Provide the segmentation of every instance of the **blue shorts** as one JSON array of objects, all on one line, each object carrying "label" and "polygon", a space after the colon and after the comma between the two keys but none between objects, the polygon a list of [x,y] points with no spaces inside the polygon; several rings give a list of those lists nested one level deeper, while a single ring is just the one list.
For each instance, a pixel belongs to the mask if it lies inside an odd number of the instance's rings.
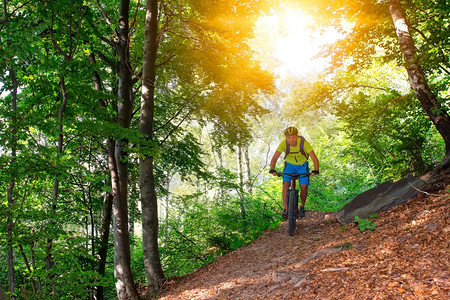
[{"label": "blue shorts", "polygon": [[[309,173],[308,162],[306,162],[302,165],[295,165],[288,163],[287,162],[283,172],[286,173]],[[303,177],[299,177],[298,179],[300,184],[310,185],[309,184],[309,176],[305,176]],[[286,182],[290,182],[292,178],[292,177],[287,175],[283,175],[283,183]]]}]

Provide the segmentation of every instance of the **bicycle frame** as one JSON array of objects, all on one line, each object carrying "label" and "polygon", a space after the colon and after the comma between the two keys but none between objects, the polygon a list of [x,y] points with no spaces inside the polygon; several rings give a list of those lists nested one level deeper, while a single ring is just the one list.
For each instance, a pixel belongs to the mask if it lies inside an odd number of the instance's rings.
[{"label": "bicycle frame", "polygon": [[295,231],[297,214],[298,214],[298,209],[299,191],[296,187],[296,180],[301,177],[305,177],[310,175],[310,173],[277,173],[277,176],[281,177],[283,175],[287,175],[292,177],[288,191],[286,196],[288,205],[288,232],[289,236],[293,235]]},{"label": "bicycle frame", "polygon": [[282,177],[280,176],[286,175],[292,177],[291,180],[290,187],[288,188],[292,189],[296,189],[296,183],[297,179],[304,177],[307,177],[311,175],[311,173],[278,173],[277,171],[277,176]]},{"label": "bicycle frame", "polygon": [[291,178],[290,189],[295,189],[296,187],[296,182],[298,178],[294,177]]}]

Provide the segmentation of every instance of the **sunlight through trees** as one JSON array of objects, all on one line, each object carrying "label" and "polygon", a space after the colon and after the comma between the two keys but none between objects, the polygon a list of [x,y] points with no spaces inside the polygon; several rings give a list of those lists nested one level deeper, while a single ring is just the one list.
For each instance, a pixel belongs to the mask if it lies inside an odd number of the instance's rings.
[{"label": "sunlight through trees", "polygon": [[385,180],[395,180],[407,174],[420,175],[449,160],[448,106],[449,102],[449,7],[441,1],[301,1],[217,1],[197,0],[181,1],[35,0],[25,1],[3,1],[0,19],[0,123],[1,233],[0,293],[15,298],[137,299],[143,291],[135,289],[138,281],[150,292],[157,292],[166,277],[182,275],[208,263],[220,255],[251,242],[266,229],[279,225],[281,206],[280,182],[267,174],[269,159],[286,126],[295,125],[311,142],[321,162],[321,174],[312,179],[308,210],[337,210],[357,194]]}]

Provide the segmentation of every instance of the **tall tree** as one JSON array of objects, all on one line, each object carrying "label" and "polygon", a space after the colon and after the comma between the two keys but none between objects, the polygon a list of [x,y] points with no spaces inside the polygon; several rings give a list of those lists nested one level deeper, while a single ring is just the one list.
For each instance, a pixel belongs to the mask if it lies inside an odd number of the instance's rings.
[{"label": "tall tree", "polygon": [[244,170],[243,163],[244,165],[243,149],[244,147],[241,142],[239,142],[236,148],[237,160],[236,159],[237,165],[238,189],[238,193],[240,200],[240,210],[242,219],[246,218],[246,212],[244,200],[245,200],[244,193],[245,187],[244,174]]},{"label": "tall tree", "polygon": [[[109,165],[110,167],[114,194],[113,203],[114,207],[115,261],[115,275],[117,279],[116,286],[118,297],[120,299],[136,299],[137,295],[132,274],[130,265],[131,259],[128,225],[128,159],[126,150],[127,144],[127,140],[124,136],[116,141],[116,145],[114,159],[110,157]],[[117,89],[118,102],[117,123],[123,128],[129,128],[133,109],[132,86],[132,76],[129,55],[130,33],[129,26],[130,0],[121,0],[119,4],[117,39],[115,46],[118,59],[117,67],[118,79],[118,91]]]},{"label": "tall tree", "polygon": [[[8,146],[5,150],[10,153],[9,170],[11,170],[7,191],[6,228],[7,228],[6,237],[8,256],[7,254],[8,276],[9,283],[8,290],[12,299],[16,299],[15,287],[14,262],[15,258],[14,247],[14,223],[15,225],[14,214],[16,201],[16,197],[14,191],[16,184],[16,173],[17,155],[18,130],[17,117],[17,104],[19,92],[19,83],[12,65],[8,70],[8,76],[4,79],[8,78],[11,81],[3,83],[10,89],[11,98],[11,103],[8,105],[10,110],[8,114],[10,118],[9,122],[10,126],[7,130],[10,137],[10,142]],[[7,25],[12,14],[10,16],[10,8],[5,0],[3,4],[0,32],[2,31],[4,26]],[[9,60],[9,58],[5,56],[5,60]]]},{"label": "tall tree", "polygon": [[[241,131],[248,133],[244,116],[263,112],[250,95],[273,84],[266,73],[260,72],[250,60],[250,53],[245,45],[242,25],[229,26],[226,16],[233,16],[236,7],[239,12],[232,20],[239,20],[244,14],[245,7],[238,1],[218,1],[228,12],[216,18],[222,11],[219,7],[210,15],[208,5],[194,1],[181,3],[177,1],[153,2],[154,8],[148,10],[155,21],[160,13],[160,33],[155,26],[151,31],[158,42],[151,53],[161,52],[157,65],[153,56],[145,60],[153,66],[142,64],[143,33],[142,10],[137,6],[134,21],[130,16],[130,6],[137,3],[128,0],[120,1],[119,5],[110,1],[74,1],[50,0],[45,2],[33,0],[24,2],[12,0],[3,2],[5,16],[16,15],[16,23],[8,25],[3,19],[0,25],[2,46],[0,51],[6,57],[0,61],[5,72],[0,75],[8,83],[7,69],[16,69],[21,86],[17,88],[21,100],[18,107],[20,123],[18,160],[26,169],[14,183],[14,192],[19,192],[23,206],[11,206],[19,216],[16,223],[26,234],[21,235],[22,257],[14,255],[16,266],[9,268],[33,280],[34,274],[45,274],[44,251],[32,251],[52,240],[49,250],[50,275],[43,278],[44,293],[62,297],[92,293],[85,288],[68,290],[53,274],[57,269],[61,277],[86,279],[88,274],[93,286],[104,284],[92,270],[95,263],[93,243],[96,230],[101,230],[102,246],[107,244],[111,197],[114,203],[115,245],[115,274],[117,278],[117,294],[119,299],[137,297],[130,265],[130,243],[128,231],[128,202],[130,189],[127,180],[136,180],[128,175],[128,166],[140,158],[142,199],[144,210],[146,267],[151,288],[156,291],[164,278],[159,260],[156,194],[162,190],[158,172],[167,165],[170,172],[179,172],[181,176],[203,173],[200,147],[195,137],[180,129],[191,119],[214,120],[218,131],[226,129],[230,147]],[[1,111],[7,113],[0,125],[2,129],[13,126],[9,105],[10,97],[3,97],[3,90],[12,91],[6,84],[0,87],[2,91]],[[92,209],[93,200],[84,196],[104,194],[104,185],[111,183],[111,193],[104,197],[103,222],[93,222],[100,214],[102,201],[97,196],[96,208]],[[143,88],[141,112],[133,101],[139,78],[143,87],[152,90],[151,98]],[[173,160],[159,158],[154,151],[158,147],[174,150]],[[88,66],[87,52],[94,52],[103,62]],[[105,248],[101,246],[99,270],[107,269]],[[11,137],[2,136],[2,150],[11,149]],[[92,90],[92,70],[100,72],[105,85],[102,90],[99,77],[95,76]],[[100,159],[103,148],[107,148],[108,165]],[[134,71],[132,63],[143,67],[142,75]],[[54,219],[43,213],[47,209],[54,211]],[[109,167],[110,179],[104,177],[104,170]],[[195,5],[201,5],[207,11],[195,10]],[[228,113],[235,115],[239,122],[233,122]],[[35,182],[28,186],[20,178]],[[4,169],[0,175],[5,178],[9,171]],[[95,162],[99,175],[93,176]],[[140,116],[139,136],[136,116]],[[94,181],[98,190],[90,190]],[[96,146],[86,145],[87,138]],[[86,236],[77,235],[85,228]],[[26,253],[31,253],[32,260],[26,259]],[[5,224],[12,220],[2,216]],[[109,21],[108,14],[118,22]],[[221,26],[214,26],[219,18]],[[99,100],[104,109],[98,109]],[[8,191],[4,184],[2,192]],[[10,202],[19,198],[12,196]],[[38,227],[44,222],[45,228]]]},{"label": "tall tree", "polygon": [[442,137],[444,141],[446,150],[444,160],[443,158],[442,167],[450,167],[450,117],[444,107],[438,101],[429,86],[425,75],[423,71],[415,49],[416,49],[400,0],[389,0],[389,10],[392,17],[405,63],[405,67],[407,71],[411,87],[414,91],[424,110],[428,115]]},{"label": "tall tree", "polygon": [[249,145],[244,145],[242,150],[243,154],[243,155],[245,170],[246,177],[245,178],[245,183],[247,192],[251,194],[252,192],[252,176],[250,160],[249,153]]},{"label": "tall tree", "polygon": [[[14,171],[11,175],[11,179],[7,191],[8,204],[7,221],[7,233],[8,255],[8,267],[9,289],[13,299],[15,299],[15,288],[14,265],[14,258],[13,237],[14,225],[13,214],[15,203],[14,189],[16,181]],[[11,160],[10,165],[12,166],[11,170],[13,170],[17,154],[17,132],[18,134],[17,125],[17,104],[18,88],[19,84],[16,78],[14,69],[9,69],[9,77],[11,78],[12,88],[11,106],[12,110],[12,116],[10,132],[12,136],[10,151],[11,151]],[[6,10],[6,3],[5,8]]]},{"label": "tall tree", "polygon": [[[110,227],[112,218],[112,210],[114,195],[108,191],[104,197],[102,208],[100,230],[100,240],[98,250],[98,272],[103,277],[105,276],[106,264],[110,231]],[[103,90],[102,82],[99,73],[94,70],[92,75],[93,77],[93,81],[94,89],[99,92]],[[111,138],[108,140],[107,161],[113,161],[115,145],[115,140]],[[104,289],[102,285],[97,286],[96,297],[100,300],[104,299]],[[89,55],[89,60],[91,65],[97,65],[95,55],[91,52]],[[99,106],[104,110],[107,108],[104,99],[99,99]],[[113,167],[110,171],[116,171]]]},{"label": "tall tree", "polygon": [[[111,193],[113,205],[114,235],[114,275],[117,279],[116,286],[117,298],[122,299],[137,299],[137,294],[131,269],[131,259],[130,240],[128,224],[128,212],[129,150],[129,129],[131,124],[134,104],[133,86],[136,82],[133,78],[133,68],[130,61],[130,40],[132,36],[130,28],[130,0],[122,0],[117,4],[95,2],[88,15],[91,32],[93,38],[88,42],[92,52],[99,56],[106,66],[96,66],[94,70],[110,68],[114,71],[112,78],[108,78],[112,82],[104,89],[116,93],[115,101],[107,101],[109,96],[105,90],[106,99],[100,101],[100,105],[103,109],[102,115],[110,112],[108,123],[112,121],[119,126],[108,131],[108,144],[106,152],[107,162],[111,181]],[[100,78],[94,72],[94,85],[96,90],[100,90]],[[101,248],[102,260],[105,258],[107,248]],[[109,207],[109,197],[105,197],[105,209]],[[107,218],[101,228],[107,230],[108,220]],[[112,50],[117,59],[107,57]],[[113,22],[113,17],[117,17],[117,25]],[[106,232],[103,238],[108,238]],[[116,113],[111,113],[114,109]]]},{"label": "tall tree", "polygon": [[[139,163],[139,177],[141,196],[143,236],[143,246],[144,264],[147,276],[149,291],[152,293],[156,292],[162,284],[164,277],[160,261],[158,245],[158,224],[157,201],[155,186],[155,181],[153,171],[154,158],[151,153],[147,153],[146,149],[149,145],[147,144],[143,150]],[[147,141],[153,141],[154,102],[156,79],[156,62],[158,46],[158,0],[146,0],[145,32],[144,55],[142,73],[142,89],[139,131],[144,136]]]},{"label": "tall tree", "polygon": [[[243,41],[246,31],[237,25],[232,27],[225,17],[237,19],[236,8],[242,13],[244,8],[237,2],[219,1],[219,7],[213,8],[197,1],[190,1],[186,3],[147,1],[143,68],[142,73],[142,86],[139,130],[145,139],[144,145],[140,150],[140,182],[143,222],[144,261],[146,265],[147,276],[151,291],[156,290],[163,279],[158,254],[157,235],[158,229],[156,197],[154,174],[154,149],[157,144],[161,149],[170,137],[175,137],[178,129],[190,118],[207,118],[216,119],[221,131],[230,131],[228,138],[230,145],[238,140],[237,136],[243,133],[248,135],[247,126],[244,120],[246,116],[264,112],[253,100],[251,95],[260,89],[269,90],[272,86],[271,76],[262,71],[252,62],[248,48]],[[159,101],[155,102],[155,93]],[[159,4],[161,11],[157,10]],[[158,57],[160,62],[156,63]]]},{"label": "tall tree", "polygon": [[[397,90],[406,93],[391,81],[383,86],[379,83],[372,85],[365,85],[358,81],[358,76],[374,67],[374,63],[380,62],[384,64],[400,64],[406,67],[410,85],[423,110],[442,138],[445,145],[445,154],[440,167],[448,166],[449,162],[449,121],[444,91],[448,89],[448,82],[445,78],[448,73],[448,64],[446,55],[449,43],[448,37],[448,6],[441,1],[405,1],[402,8],[401,1],[374,1],[353,0],[349,1],[319,1],[312,6],[311,12],[316,11],[321,13],[316,15],[323,27],[333,26],[336,30],[342,33],[342,37],[323,51],[322,55],[331,58],[331,64],[329,70],[333,75],[331,82],[322,77],[314,84],[315,88],[303,91],[309,103],[319,106],[325,103],[329,104],[331,99],[338,103],[343,100],[348,101],[352,94],[356,94],[363,89],[379,90],[378,96]],[[407,11],[414,23],[407,24],[404,9]],[[392,19],[396,27],[393,31]],[[315,101],[322,98],[323,102]],[[396,93],[391,93],[394,99]]]}]

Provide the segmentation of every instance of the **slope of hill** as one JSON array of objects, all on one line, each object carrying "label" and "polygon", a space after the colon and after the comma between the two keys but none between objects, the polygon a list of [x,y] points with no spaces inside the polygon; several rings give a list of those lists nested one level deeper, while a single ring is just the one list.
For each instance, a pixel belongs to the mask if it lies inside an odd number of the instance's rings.
[{"label": "slope of hill", "polygon": [[445,174],[434,184],[429,184],[414,198],[388,211],[381,212],[375,220],[377,228],[373,231],[367,230],[361,233],[357,224],[351,224],[344,228],[335,220],[334,213],[318,212],[309,212],[306,218],[297,221],[297,231],[293,237],[287,236],[285,221],[279,229],[268,231],[252,244],[225,255],[209,265],[185,277],[169,280],[157,298],[166,300],[185,299],[450,299],[450,263],[449,258],[450,242],[450,201],[450,174]]}]

